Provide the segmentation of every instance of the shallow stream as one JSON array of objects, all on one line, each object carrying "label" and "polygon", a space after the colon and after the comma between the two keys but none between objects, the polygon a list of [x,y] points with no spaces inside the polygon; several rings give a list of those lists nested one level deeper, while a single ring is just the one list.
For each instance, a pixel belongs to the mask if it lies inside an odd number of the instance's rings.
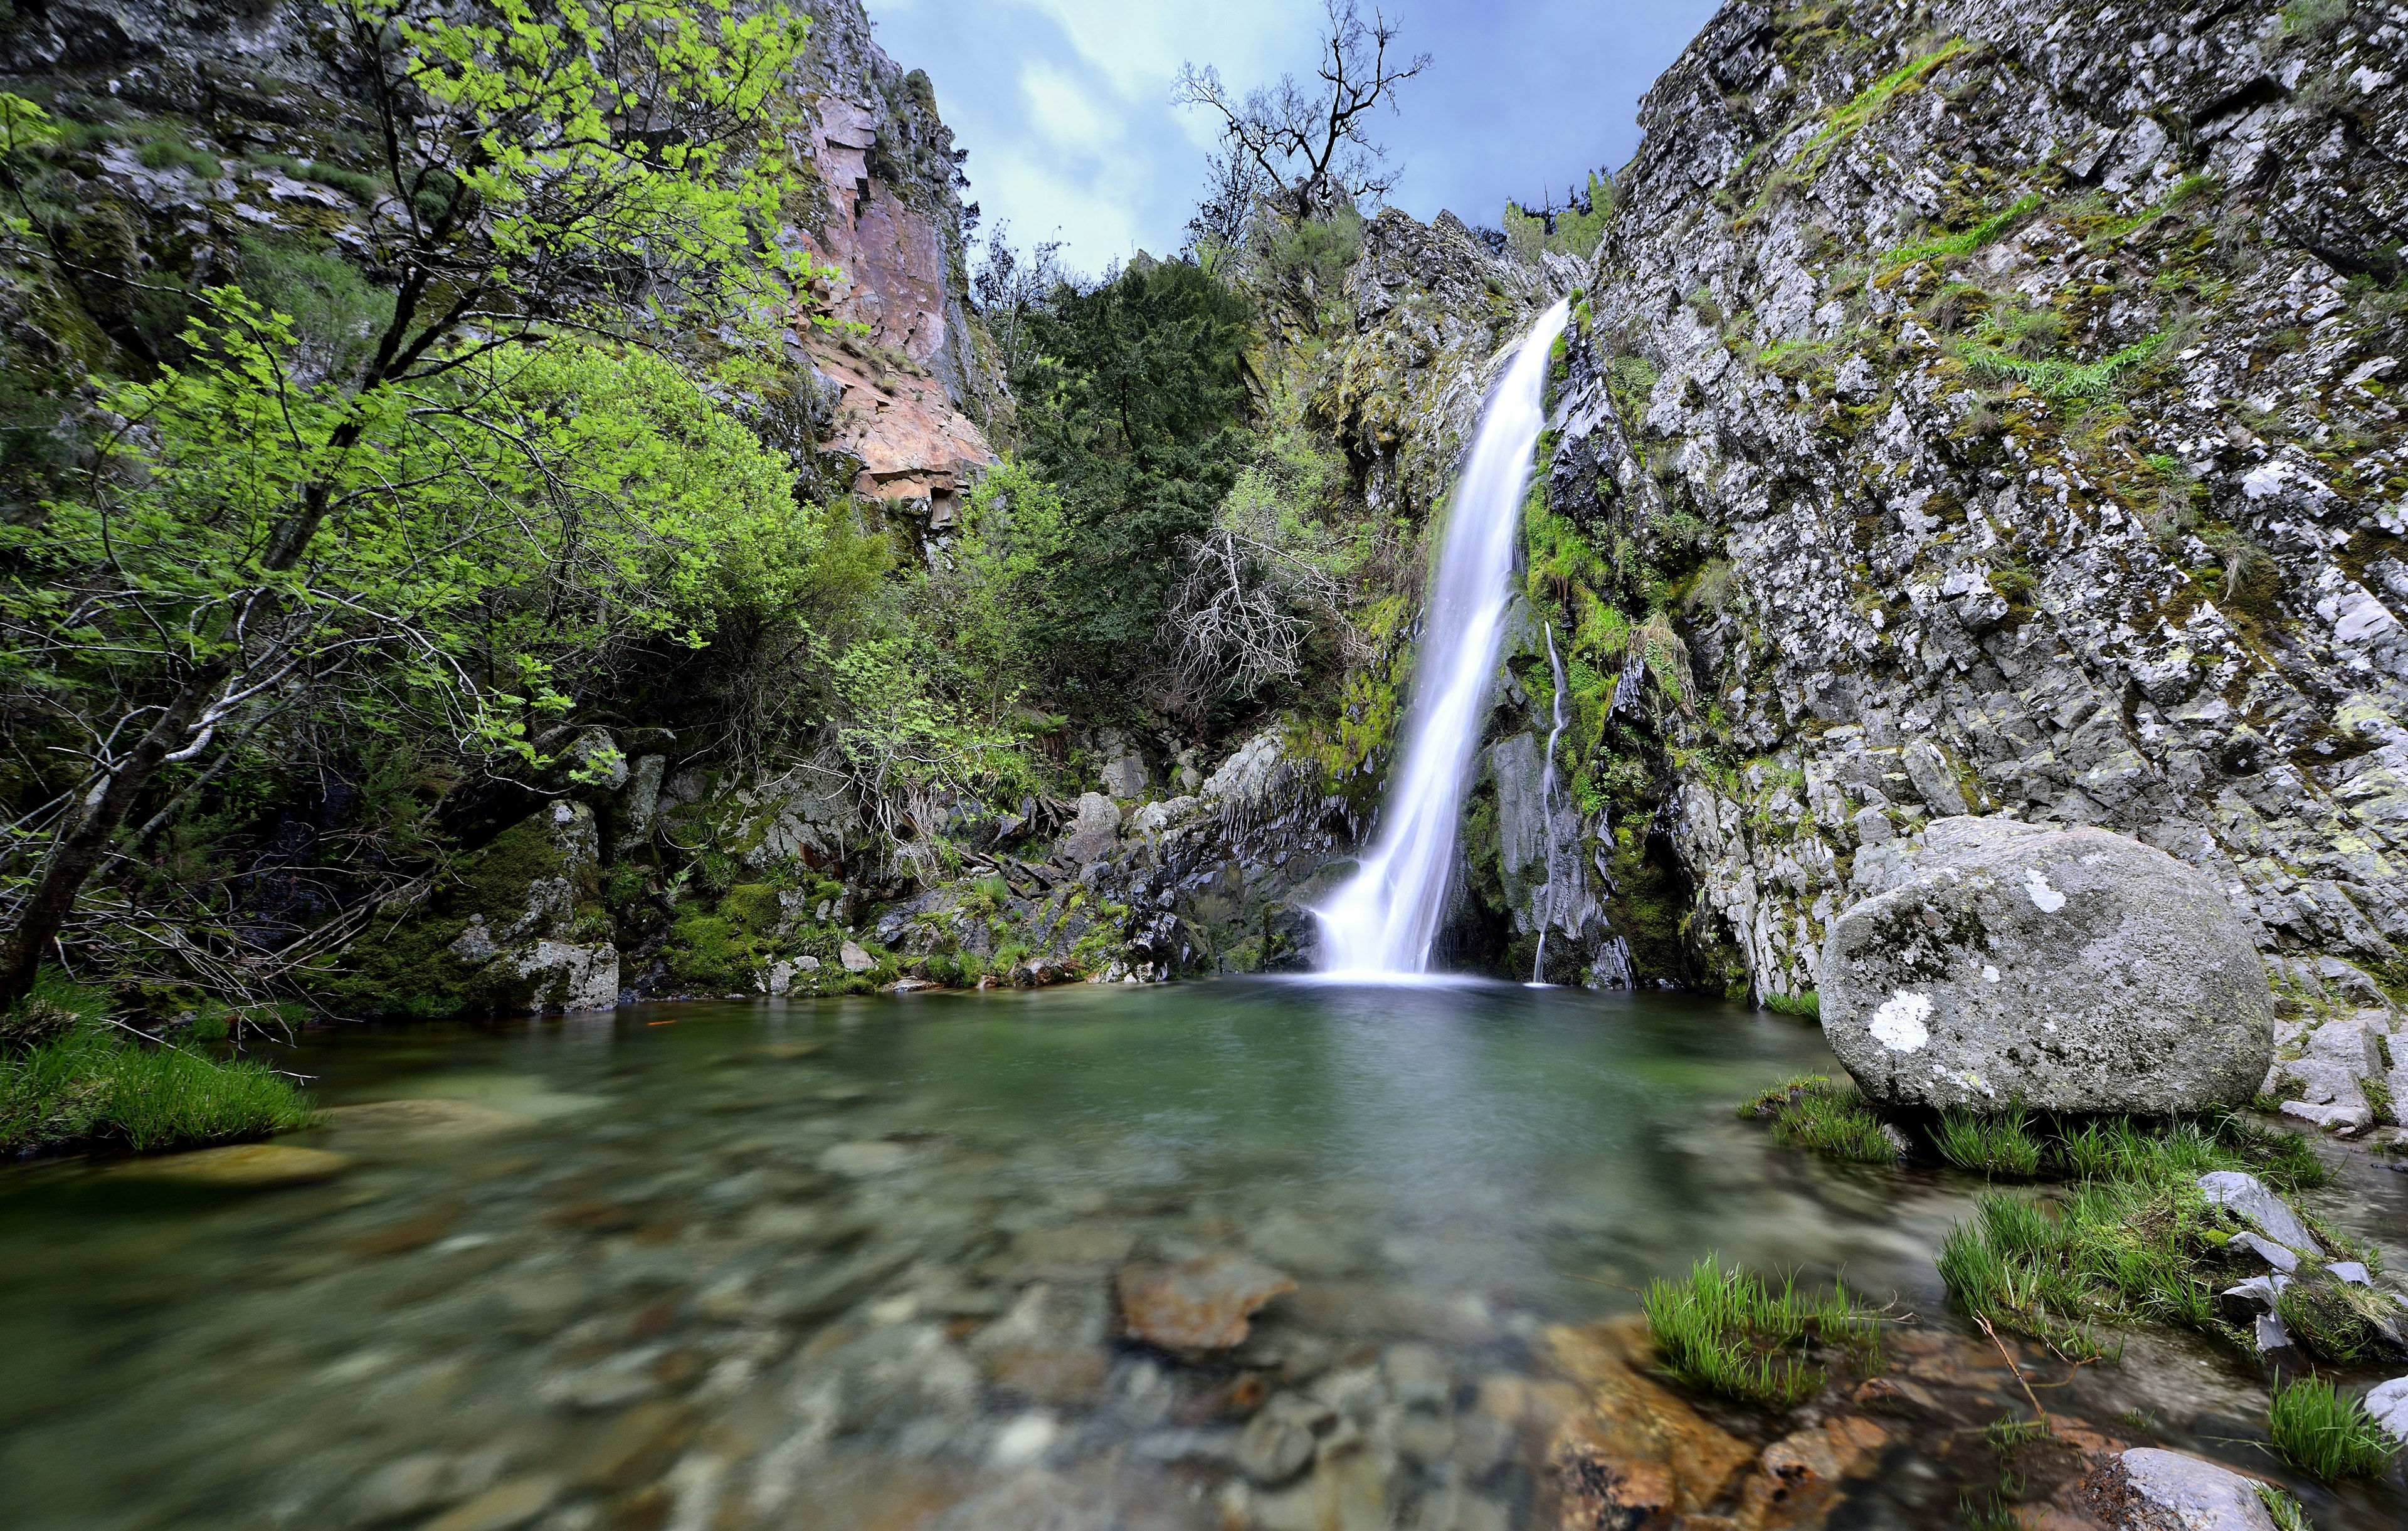
[{"label": "shallow stream", "polygon": [[[1813,1027],[1698,998],[1466,986],[1390,988],[1226,981],[1162,987],[628,1008],[594,1018],[314,1033],[286,1057],[327,1107],[408,1097],[473,1102],[484,1110],[328,1126],[286,1140],[345,1154],[350,1166],[322,1182],[266,1191],[195,1191],[70,1161],[0,1171],[0,1519],[17,1528],[349,1526],[1081,1528],[1314,1524],[1476,1531],[1535,1524],[1549,1501],[1545,1398],[1563,1398],[1547,1331],[1633,1311],[1643,1283],[1713,1251],[1763,1269],[1844,1276],[1902,1321],[1901,1386],[1919,1379],[1970,1429],[2022,1406],[1998,1353],[1947,1313],[1931,1259],[1977,1186],[1958,1176],[1839,1168],[1777,1148],[1731,1105],[1786,1074],[1832,1067]],[[2266,1472],[2255,1369],[2184,1340],[2078,1372],[2019,1349],[2053,1411]],[[1184,1362],[1118,1337],[1112,1282],[1127,1265],[1240,1251],[1295,1280],[1226,1359]],[[1937,1527],[1996,1463],[1926,1424],[1899,1426],[1830,1524]],[[1279,1393],[1311,1396],[1369,1467],[1247,1476],[1239,1447],[1246,1419]],[[2323,1531],[2401,1524],[2397,1491],[2301,1489]],[[2408,1228],[2397,1189],[2381,1183],[2365,1218]]]}]

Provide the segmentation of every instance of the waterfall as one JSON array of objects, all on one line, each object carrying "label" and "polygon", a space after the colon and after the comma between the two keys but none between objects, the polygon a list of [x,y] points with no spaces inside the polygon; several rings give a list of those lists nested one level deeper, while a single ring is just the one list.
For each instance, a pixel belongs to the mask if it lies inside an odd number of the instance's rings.
[{"label": "waterfall", "polygon": [[1541,889],[1537,910],[1538,940],[1530,982],[1534,985],[1544,983],[1544,954],[1548,929],[1560,919],[1559,881],[1563,870],[1555,819],[1557,746],[1567,721],[1566,696],[1568,679],[1548,622],[1544,627],[1554,689],[1551,730],[1548,737],[1541,783],[1541,803],[1546,824],[1544,853],[1547,877]]},{"label": "waterfall", "polygon": [[1497,667],[1534,445],[1542,423],[1544,384],[1551,346],[1568,320],[1568,303],[1558,301],[1526,336],[1483,413],[1465,471],[1458,481],[1424,622],[1422,651],[1413,683],[1407,747],[1391,792],[1378,842],[1355,876],[1319,914],[1326,939],[1325,968],[1367,976],[1412,975],[1426,972],[1456,848],[1458,820]]}]

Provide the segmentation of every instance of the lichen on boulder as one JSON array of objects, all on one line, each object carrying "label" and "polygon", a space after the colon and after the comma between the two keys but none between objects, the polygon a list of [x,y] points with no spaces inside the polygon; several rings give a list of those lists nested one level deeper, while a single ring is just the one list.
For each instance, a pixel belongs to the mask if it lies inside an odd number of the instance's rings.
[{"label": "lichen on boulder", "polygon": [[1853,906],[1835,920],[1821,960],[1823,1026],[1834,1051],[1869,1096],[1886,1103],[1938,1107],[2005,1107],[2012,1099],[2046,1110],[2172,1113],[2248,1101],[2272,1060],[2273,1000],[2249,932],[2213,882],[2166,853],[2106,830],[2052,828],[1970,816],[1934,823],[1914,871],[1899,887]]}]

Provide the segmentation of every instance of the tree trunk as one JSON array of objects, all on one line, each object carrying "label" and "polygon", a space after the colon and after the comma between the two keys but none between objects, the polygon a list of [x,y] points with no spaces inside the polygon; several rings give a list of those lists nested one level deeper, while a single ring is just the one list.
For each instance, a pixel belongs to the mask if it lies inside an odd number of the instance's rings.
[{"label": "tree trunk", "polygon": [[229,662],[219,659],[197,670],[105,784],[98,802],[62,839],[45,866],[35,892],[17,924],[0,947],[0,1013],[13,1008],[30,992],[45,954],[62,928],[84,882],[100,864],[141,791],[168,755],[182,745],[192,723],[230,672]]}]

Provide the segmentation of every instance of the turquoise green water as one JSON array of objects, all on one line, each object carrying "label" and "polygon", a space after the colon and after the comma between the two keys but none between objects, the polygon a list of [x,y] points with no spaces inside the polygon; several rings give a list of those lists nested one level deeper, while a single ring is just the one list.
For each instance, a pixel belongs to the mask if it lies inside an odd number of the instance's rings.
[{"label": "turquoise green water", "polygon": [[[305,1526],[1183,1525],[1279,1523],[1272,1491],[1245,1486],[1233,1442],[1262,1389],[1331,1392],[1418,1366],[1442,1374],[1443,1452],[1390,1443],[1404,1405],[1352,1395],[1377,1450],[1381,1524],[1526,1524],[1545,1496],[1539,1441],[1475,1451],[1475,1395],[1499,1378],[1542,1378],[1542,1330],[1633,1309],[1638,1287],[1711,1250],[1767,1268],[1834,1273],[1932,1323],[1943,1307],[1930,1255],[1971,1188],[1943,1178],[1840,1169],[1777,1150],[1731,1104],[1780,1077],[1830,1065],[1812,1027],[1694,998],[1484,988],[1375,989],[1233,982],[861,1000],[633,1008],[597,1018],[313,1034],[287,1058],[328,1106],[411,1097],[476,1102],[481,1132],[324,1127],[286,1140],[344,1154],[343,1172],[315,1184],[245,1193],[175,1191],[75,1163],[20,1166],[0,1182],[0,1487],[18,1528]],[[1111,1283],[1122,1264],[1241,1252],[1296,1279],[1233,1358],[1187,1366],[1117,1337]],[[1947,1471],[1904,1459],[1847,1512],[1856,1524],[1946,1524],[1956,1489]],[[2230,1379],[2161,1404],[2186,1423],[2242,1407]]]}]

